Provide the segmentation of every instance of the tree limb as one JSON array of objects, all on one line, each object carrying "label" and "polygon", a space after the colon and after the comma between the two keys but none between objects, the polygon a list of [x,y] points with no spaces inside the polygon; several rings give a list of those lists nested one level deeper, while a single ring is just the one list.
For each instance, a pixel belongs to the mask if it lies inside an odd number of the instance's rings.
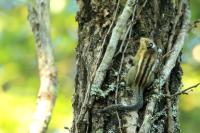
[{"label": "tree limb", "polygon": [[200,83],[198,83],[196,84],[191,86],[183,90],[172,95],[167,95],[167,98],[172,98],[182,94],[188,94],[189,91],[193,91],[192,90],[200,85]]},{"label": "tree limb", "polygon": [[38,95],[37,104],[37,108],[29,130],[30,133],[41,133],[46,132],[48,124],[50,120],[52,112],[52,110],[54,106],[56,98],[57,84],[57,74],[56,69],[54,63],[54,59],[52,50],[51,46],[50,27],[49,5],[49,0],[36,0],[36,8],[34,8],[30,6],[29,9],[29,14],[28,18],[34,34],[35,38],[37,54],[38,59],[38,63],[40,78],[40,87]]}]

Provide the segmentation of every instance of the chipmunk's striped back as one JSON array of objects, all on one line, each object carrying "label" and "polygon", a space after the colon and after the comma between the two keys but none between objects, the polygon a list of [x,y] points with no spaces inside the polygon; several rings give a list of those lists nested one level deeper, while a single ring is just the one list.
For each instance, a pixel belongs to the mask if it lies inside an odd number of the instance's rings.
[{"label": "chipmunk's striped back", "polygon": [[134,84],[136,84],[133,86],[138,87],[138,89],[144,89],[146,87],[153,81],[154,77],[155,74],[154,74],[157,63],[157,53],[153,51],[143,50],[145,51],[141,51],[143,55],[141,56],[140,57],[138,64],[136,64],[136,72]]}]

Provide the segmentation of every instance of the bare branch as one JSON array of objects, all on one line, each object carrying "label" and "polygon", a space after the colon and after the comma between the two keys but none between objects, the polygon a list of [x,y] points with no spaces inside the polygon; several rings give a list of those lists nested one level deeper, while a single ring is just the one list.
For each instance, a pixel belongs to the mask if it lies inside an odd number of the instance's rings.
[{"label": "bare branch", "polygon": [[169,51],[162,56],[162,59],[164,59],[168,57],[171,53],[172,52],[174,51],[171,50]]},{"label": "bare branch", "polygon": [[49,0],[36,0],[36,8],[34,8],[30,6],[29,9],[29,16],[28,18],[30,23],[35,37],[36,47],[38,59],[38,63],[40,78],[40,87],[38,95],[37,104],[37,108],[32,122],[30,125],[29,133],[41,133],[46,132],[48,124],[50,120],[52,112],[55,103],[56,97],[57,85],[57,74],[56,69],[54,63],[54,59],[52,50],[51,45],[50,29]]},{"label": "bare branch", "polygon": [[200,84],[200,82],[187,88],[183,90],[181,90],[181,91],[176,93],[172,95],[168,95],[165,97],[169,98],[173,98],[179,95],[184,94],[188,94],[188,92],[193,91],[193,89],[198,87]]}]

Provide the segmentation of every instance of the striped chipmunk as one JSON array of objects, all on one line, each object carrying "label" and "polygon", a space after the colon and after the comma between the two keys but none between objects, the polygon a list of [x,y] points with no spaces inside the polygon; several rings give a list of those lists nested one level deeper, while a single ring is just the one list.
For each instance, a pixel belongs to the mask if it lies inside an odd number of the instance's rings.
[{"label": "striped chipmunk", "polygon": [[141,109],[143,106],[143,95],[144,89],[150,87],[155,77],[156,71],[158,64],[158,57],[159,53],[157,47],[153,41],[151,39],[142,37],[139,41],[139,47],[133,60],[133,64],[134,64],[129,70],[126,77],[126,82],[127,86],[131,88],[131,89],[135,89],[135,93],[136,99],[136,104],[132,105],[115,104],[113,105],[108,106],[98,112],[120,111],[126,111],[124,110],[135,111]]}]

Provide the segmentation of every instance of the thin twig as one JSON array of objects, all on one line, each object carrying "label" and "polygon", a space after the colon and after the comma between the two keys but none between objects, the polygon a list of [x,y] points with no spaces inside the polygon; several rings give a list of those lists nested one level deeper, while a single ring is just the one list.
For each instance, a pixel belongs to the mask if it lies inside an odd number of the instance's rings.
[{"label": "thin twig", "polygon": [[71,132],[70,128],[65,126],[64,129],[68,130],[69,133],[71,133]]},{"label": "thin twig", "polygon": [[[167,103],[167,112],[168,118],[167,116],[168,121],[167,130],[168,133],[173,133],[174,129],[174,122],[173,118],[172,105],[171,99],[166,99]],[[170,95],[169,86],[170,77],[169,77],[167,82],[166,80],[166,84],[165,87],[167,95]]]},{"label": "thin twig", "polygon": [[97,60],[96,66],[94,72],[96,72],[97,67],[100,61],[100,59],[102,56],[103,52],[103,48],[104,48],[107,37],[109,34],[113,26],[116,19],[117,13],[119,9],[120,0],[118,0],[117,6],[115,12],[113,16],[113,18],[108,30],[103,40],[100,51],[100,54]]},{"label": "thin twig", "polygon": [[169,51],[162,56],[162,59],[164,59],[168,57],[173,51],[171,50]]},{"label": "thin twig", "polygon": [[187,93],[194,90],[193,89],[198,87],[200,84],[200,82],[187,88],[183,90],[172,95],[166,95],[167,98],[173,98],[179,95],[185,94],[189,94]]},{"label": "thin twig", "polygon": [[[122,50],[122,49],[126,40],[128,33],[130,33],[130,31],[135,23],[136,23],[135,18],[137,18],[137,16],[135,16],[136,11],[137,7],[137,4],[135,4],[134,8],[133,9],[132,18],[129,24],[127,25],[129,25],[127,29],[122,42],[118,51],[115,55],[116,56],[123,51]],[[136,0],[135,3],[139,3],[138,2],[138,0]]]},{"label": "thin twig", "polygon": [[118,120],[119,128],[120,133],[124,133],[122,131],[122,122],[119,116],[119,114],[116,110],[115,112]]},{"label": "thin twig", "polygon": [[152,116],[151,123],[152,124],[159,118],[164,114],[167,109],[167,107],[164,108],[153,117]]},{"label": "thin twig", "polygon": [[190,27],[188,30],[188,32],[189,32],[195,29],[199,29],[200,21],[200,19],[195,20],[192,24],[191,22]]},{"label": "thin twig", "polygon": [[160,13],[159,10],[158,0],[153,0],[154,8],[154,15],[153,19],[154,17],[154,21],[155,25],[154,23],[154,29],[157,29],[157,24],[159,13]]},{"label": "thin twig", "polygon": [[136,19],[138,19],[140,14],[141,14],[141,12],[145,6],[148,0],[145,0],[141,7],[139,8],[136,16]]},{"label": "thin twig", "polygon": [[167,51],[170,51],[172,47],[173,40],[176,32],[175,33],[176,27],[176,26],[179,20],[182,15],[182,12],[183,0],[180,0],[180,2],[178,6],[178,11],[173,23],[173,25],[170,35],[168,42],[168,46],[167,44],[168,48],[167,46]]}]

